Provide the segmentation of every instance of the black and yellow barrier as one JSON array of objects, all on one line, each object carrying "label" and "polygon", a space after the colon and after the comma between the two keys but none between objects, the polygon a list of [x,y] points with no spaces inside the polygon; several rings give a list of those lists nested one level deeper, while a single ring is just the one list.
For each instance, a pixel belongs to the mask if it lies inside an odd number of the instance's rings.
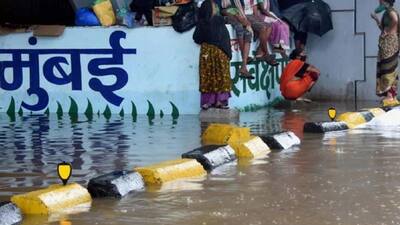
[{"label": "black and yellow barrier", "polygon": [[79,207],[83,205],[90,205],[92,200],[88,190],[78,184],[75,183],[67,185],[53,185],[45,189],[35,191],[24,194],[16,195],[11,198],[11,202],[12,202],[20,208],[23,214],[40,214],[45,215],[53,213],[61,213],[66,211],[75,207]]},{"label": "black and yellow barrier", "polygon": [[300,145],[301,143],[300,139],[292,132],[284,132],[275,134],[271,135],[265,136],[260,136],[260,137],[268,146],[271,150],[285,150],[297,145]]},{"label": "black and yellow barrier", "polygon": [[14,204],[10,202],[0,202],[0,225],[10,225],[19,224],[22,220],[22,215],[20,209]]},{"label": "black and yellow barrier", "polygon": [[136,172],[124,171],[117,171],[110,173],[91,179],[88,184],[88,190],[92,197],[96,198],[97,197],[122,197],[131,192],[136,191],[140,191],[145,188],[145,184],[143,178],[140,174]]},{"label": "black and yellow barrier", "polygon": [[372,119],[385,113],[384,109],[378,108],[371,109],[365,110],[358,112],[350,112],[344,113],[338,116],[337,120],[332,122],[310,122],[304,124],[304,132],[313,133],[322,133],[334,131],[339,131],[343,130],[352,129],[358,126],[366,123],[372,120]]},{"label": "black and yellow barrier", "polygon": [[163,162],[149,166],[136,168],[135,171],[139,172],[143,177],[146,184],[153,184],[160,185],[167,182],[180,179],[200,177],[205,175],[208,173],[204,170],[203,166],[194,159],[180,159],[176,160],[167,161]]},{"label": "black and yellow barrier", "polygon": [[186,158],[195,159],[203,166],[205,170],[209,171],[217,167],[222,165],[233,161],[237,159],[236,158],[235,151],[228,145],[224,146],[218,145],[211,145],[207,146],[204,146],[183,154],[181,158]]}]

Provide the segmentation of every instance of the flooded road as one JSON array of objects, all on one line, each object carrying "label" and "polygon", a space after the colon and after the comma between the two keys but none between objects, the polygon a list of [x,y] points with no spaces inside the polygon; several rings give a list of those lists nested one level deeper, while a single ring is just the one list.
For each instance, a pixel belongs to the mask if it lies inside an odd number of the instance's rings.
[{"label": "flooded road", "polygon": [[[131,194],[121,199],[95,199],[86,212],[67,215],[53,215],[49,217],[26,217],[22,224],[27,225],[41,224],[106,225],[155,224],[284,224],[291,225],[358,224],[367,225],[400,224],[400,113],[390,115],[385,119],[379,119],[355,130],[323,134],[302,134],[303,122],[328,120],[326,109],[333,105],[313,103],[309,105],[283,110],[271,109],[242,113],[238,125],[250,127],[254,134],[263,134],[285,130],[293,130],[302,140],[302,145],[282,152],[269,154],[269,158],[228,164],[213,171],[205,179],[174,182],[141,193]],[[166,160],[179,158],[181,154],[200,146],[200,136],[208,124],[199,121],[197,116],[183,115],[175,122],[167,116],[149,122],[146,116],[139,117],[135,123],[130,116],[122,118],[115,115],[108,121],[101,117],[89,122],[82,116],[73,124],[67,114],[59,121],[55,115],[17,117],[13,123],[6,114],[0,114],[0,201],[9,200],[10,196],[41,188],[59,182],[56,173],[56,164],[63,160],[72,162],[74,171],[70,182],[77,182],[85,186],[90,179],[101,174],[121,169],[130,169]],[[335,104],[339,113],[354,110],[352,104]],[[365,103],[365,107],[377,104]]]}]

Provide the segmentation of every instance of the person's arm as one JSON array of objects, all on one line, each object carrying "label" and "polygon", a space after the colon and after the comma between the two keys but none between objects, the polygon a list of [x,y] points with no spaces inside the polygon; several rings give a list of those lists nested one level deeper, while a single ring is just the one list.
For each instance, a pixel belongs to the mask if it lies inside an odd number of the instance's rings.
[{"label": "person's arm", "polygon": [[269,10],[265,9],[264,4],[263,2],[259,2],[257,5],[258,10],[262,13],[260,14],[266,15],[264,16],[270,17],[275,19],[279,19],[277,18],[272,14],[271,14]]},{"label": "person's arm", "polygon": [[371,13],[371,18],[374,19],[378,27],[382,32],[383,28],[383,26],[382,28],[381,23],[379,19],[377,14],[375,13]]}]

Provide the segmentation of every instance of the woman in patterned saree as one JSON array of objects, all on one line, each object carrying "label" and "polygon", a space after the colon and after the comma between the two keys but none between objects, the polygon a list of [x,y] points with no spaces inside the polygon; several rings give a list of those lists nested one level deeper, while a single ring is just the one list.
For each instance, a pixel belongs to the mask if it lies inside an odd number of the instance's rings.
[{"label": "woman in patterned saree", "polygon": [[[380,0],[380,5],[371,16],[376,22],[381,31],[381,34],[379,38],[379,47],[377,67],[377,71],[376,94],[381,97],[384,97],[382,101],[383,106],[392,106],[400,104],[397,99],[397,89],[398,75],[397,71],[399,50],[399,36],[400,32],[399,19],[399,15],[393,6],[395,0]],[[384,12],[381,22],[376,14]]]},{"label": "woman in patterned saree", "polygon": [[193,34],[193,38],[196,43],[201,45],[199,68],[200,81],[201,103],[201,107],[205,110],[211,107],[222,108],[228,108],[228,100],[231,96],[230,94],[232,83],[230,75],[230,60],[232,55],[231,51],[230,36],[225,24],[224,18],[218,14],[218,7],[213,0],[207,0],[203,2],[199,11],[199,21]]}]

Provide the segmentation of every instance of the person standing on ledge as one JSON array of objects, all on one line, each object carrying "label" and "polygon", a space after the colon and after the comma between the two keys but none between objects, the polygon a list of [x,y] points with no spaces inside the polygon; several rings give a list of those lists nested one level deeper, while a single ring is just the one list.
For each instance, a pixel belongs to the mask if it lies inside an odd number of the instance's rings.
[{"label": "person standing on ledge", "polygon": [[230,92],[232,84],[230,73],[230,60],[232,56],[229,32],[226,27],[224,18],[219,15],[218,6],[211,0],[205,0],[202,4],[199,11],[199,20],[194,33],[193,36],[194,41],[201,46],[199,68],[200,81],[201,103],[201,107],[204,111],[211,107],[228,109],[228,101],[231,96]]},{"label": "person standing on ledge", "polygon": [[303,99],[302,97],[306,92],[310,90],[319,78],[320,72],[317,68],[310,64],[306,63],[307,56],[305,50],[301,48],[296,48],[290,55],[291,62],[285,67],[280,80],[280,89],[283,97],[288,100],[298,100],[309,101],[311,100]]},{"label": "person standing on ledge", "polygon": [[[377,66],[376,94],[380,97],[384,97],[382,101],[383,106],[392,106],[400,104],[397,99],[397,87],[398,75],[397,71],[399,50],[399,34],[400,36],[399,16],[398,12],[393,7],[395,0],[379,0],[380,5],[376,8],[374,13],[370,15],[376,22],[381,32],[378,48],[379,48]],[[384,12],[381,22],[376,14]]]}]

